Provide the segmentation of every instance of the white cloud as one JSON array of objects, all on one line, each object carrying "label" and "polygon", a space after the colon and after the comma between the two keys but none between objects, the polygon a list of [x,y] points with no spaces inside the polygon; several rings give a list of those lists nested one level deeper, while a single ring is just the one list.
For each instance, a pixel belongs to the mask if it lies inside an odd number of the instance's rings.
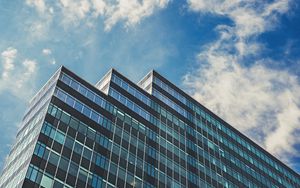
[{"label": "white cloud", "polygon": [[26,0],[26,4],[33,7],[37,7],[36,8],[39,13],[45,13],[46,8],[46,4],[44,0]]},{"label": "white cloud", "polygon": [[[106,30],[110,30],[115,24],[121,21],[125,21],[125,26],[131,26],[138,23],[143,18],[151,15],[157,9],[165,8],[169,1],[170,0],[133,0],[129,1],[125,0],[117,0],[113,1],[109,0],[60,0],[60,2],[53,5],[56,9],[61,11],[63,16],[62,22],[64,26],[77,25],[83,22],[87,24],[87,26],[91,26],[91,21],[100,17],[103,18]],[[52,7],[48,5],[42,0],[27,0],[27,5],[34,7],[40,12],[46,11],[52,13],[54,12]]]},{"label": "white cloud", "polygon": [[20,72],[22,76],[17,79],[15,83],[17,88],[20,89],[25,86],[26,82],[29,82],[33,80],[30,80],[31,76],[35,73],[36,69],[36,63],[35,61],[26,59],[22,63],[22,70],[20,70]]},{"label": "white cloud", "polygon": [[93,13],[95,17],[97,17],[101,15],[104,15],[107,5],[105,1],[103,0],[91,0],[92,6],[94,8],[91,8],[95,11]]},{"label": "white cloud", "polygon": [[[197,68],[185,75],[184,79],[184,83],[196,99],[240,130],[247,133],[270,152],[288,163],[291,156],[295,156],[300,154],[295,150],[295,144],[300,143],[300,137],[297,133],[300,129],[300,85],[296,76],[291,74],[285,70],[278,70],[267,67],[266,64],[271,65],[273,61],[269,58],[259,59],[258,56],[264,47],[256,38],[259,35],[276,27],[280,15],[286,13],[289,9],[290,1],[286,0],[279,0],[271,2],[266,1],[248,0],[244,1],[232,0],[225,1],[221,0],[208,1],[202,0],[188,0],[190,9],[201,14],[215,14],[227,17],[233,21],[233,25],[221,25],[217,26],[216,30],[219,34],[219,39],[205,46],[198,56],[199,63]],[[244,66],[244,61],[249,55],[254,56],[254,61],[252,65]]]},{"label": "white cloud", "polygon": [[8,78],[11,71],[13,71],[15,67],[14,63],[14,59],[16,58],[17,53],[17,49],[11,47],[7,48],[5,51],[4,50],[1,54],[3,62],[3,64],[2,79],[4,80]]},{"label": "white cloud", "polygon": [[39,40],[44,40],[48,38],[49,36],[49,30],[51,29],[51,25],[53,20],[54,9],[53,6],[55,5],[52,5],[44,0],[26,0],[25,3],[28,6],[36,10],[38,14],[38,16],[34,18],[30,17],[25,21],[25,32],[27,32],[27,36],[28,42],[33,43]]},{"label": "white cloud", "polygon": [[26,59],[22,62],[16,61],[17,57],[17,49],[10,47],[1,53],[2,60],[1,63],[2,66],[0,84],[0,93],[5,92],[9,92],[15,96],[19,98],[28,98],[31,94],[32,96],[33,86],[33,79],[35,75],[37,67],[37,63],[35,61]]},{"label": "white cloud", "polygon": [[63,20],[65,25],[72,24],[78,24],[78,22],[82,20],[86,17],[90,10],[90,7],[91,5],[89,0],[60,0],[60,8],[62,12],[64,17]]},{"label": "white cloud", "polygon": [[228,1],[220,0],[207,1],[203,0],[188,0],[189,6],[191,10],[199,12],[203,14],[207,13],[220,15],[225,16],[229,18],[234,22],[234,26],[230,28],[230,37],[238,43],[236,50],[238,50],[241,55],[249,55],[242,46],[251,46],[250,52],[255,52],[260,49],[261,46],[254,42],[250,40],[252,38],[266,31],[270,30],[274,28],[276,24],[276,20],[277,16],[281,14],[286,13],[290,5],[290,0],[276,0],[271,3],[267,1],[249,0],[242,1],[236,0],[226,0]]},{"label": "white cloud", "polygon": [[56,60],[53,58],[50,62],[50,64],[55,65],[56,64]]},{"label": "white cloud", "polygon": [[48,56],[52,54],[52,50],[50,49],[48,49],[46,48],[42,50],[42,53],[47,56]]},{"label": "white cloud", "polygon": [[46,56],[50,59],[48,63],[52,65],[55,65],[56,63],[56,62],[55,58],[52,57],[51,59],[52,51],[52,50],[48,48],[46,48],[42,50],[42,54],[45,56]]},{"label": "white cloud", "polygon": [[105,16],[106,16],[105,25],[106,30],[108,30],[120,20],[124,20],[126,25],[126,26],[130,26],[136,24],[143,18],[148,16],[152,14],[154,10],[160,8],[164,8],[168,4],[169,0],[142,0],[144,1],[134,0],[130,1],[124,0],[118,0],[116,5],[111,4],[107,6]]}]

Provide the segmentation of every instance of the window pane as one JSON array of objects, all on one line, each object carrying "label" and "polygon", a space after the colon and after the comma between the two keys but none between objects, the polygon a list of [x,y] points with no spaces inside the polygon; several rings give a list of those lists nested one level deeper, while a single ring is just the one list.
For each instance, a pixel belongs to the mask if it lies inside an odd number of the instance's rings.
[{"label": "window pane", "polygon": [[78,131],[84,135],[86,135],[87,127],[82,123],[80,123],[79,126]]},{"label": "window pane", "polygon": [[63,122],[67,124],[69,123],[70,117],[70,116],[65,113],[62,113],[61,120]]},{"label": "window pane", "polygon": [[71,162],[70,164],[69,171],[70,174],[76,177],[77,175],[78,169],[78,165],[74,164],[76,163]]},{"label": "window pane", "polygon": [[32,166],[29,166],[28,170],[26,174],[26,178],[28,178],[29,179],[33,169]]},{"label": "window pane", "polygon": [[90,159],[91,157],[92,151],[88,149],[85,147],[84,148],[83,157],[87,158],[85,159]]},{"label": "window pane", "polygon": [[64,75],[62,75],[62,81],[68,85],[70,84],[71,80],[68,76]]},{"label": "window pane", "polygon": [[50,163],[56,166],[58,164],[59,156],[56,154],[52,152],[50,154],[49,161]]},{"label": "window pane", "polygon": [[88,129],[87,135],[90,139],[94,140],[95,138],[95,136],[96,132],[90,129]]},{"label": "window pane", "polygon": [[82,112],[83,105],[79,102],[77,100],[75,103],[75,109],[80,112]]},{"label": "window pane", "polygon": [[87,91],[86,88],[82,87],[84,86],[79,86],[79,92],[83,95],[85,96]]},{"label": "window pane", "polygon": [[75,142],[74,149],[74,151],[80,155],[81,155],[82,149],[82,145],[78,144],[80,143]]},{"label": "window pane", "polygon": [[55,137],[55,139],[58,143],[63,144],[65,139],[65,138],[64,134],[63,134],[58,131],[57,130]]},{"label": "window pane", "polygon": [[73,147],[74,140],[72,138],[68,137],[66,137],[66,139],[65,144],[64,144],[67,148],[72,149]]},{"label": "window pane", "polygon": [[71,83],[71,87],[76,90],[78,90],[79,86],[79,85],[76,81],[72,80]]},{"label": "window pane", "polygon": [[94,94],[92,92],[88,91],[87,92],[87,96],[92,102],[94,99]]},{"label": "window pane", "polygon": [[52,188],[53,180],[47,176],[45,175],[43,175],[41,183],[41,187],[42,186],[46,188]]},{"label": "window pane", "polygon": [[63,158],[60,159],[59,168],[65,171],[67,170],[69,161]]},{"label": "window pane", "polygon": [[87,176],[88,175],[87,171],[81,168],[80,167],[79,174],[79,179],[85,182],[86,182]]},{"label": "window pane", "polygon": [[95,97],[95,101],[100,107],[102,103],[102,99],[100,97],[96,96]]},{"label": "window pane", "polygon": [[74,102],[75,102],[73,98],[69,96],[67,96],[66,102],[69,106],[73,107],[74,106]]},{"label": "window pane", "polygon": [[84,105],[83,114],[86,115],[88,117],[90,117],[91,111],[91,109],[85,106]]},{"label": "window pane", "polygon": [[61,183],[57,181],[55,181],[53,185],[53,188],[64,188],[64,185]]},{"label": "window pane", "polygon": [[74,129],[77,130],[78,128],[79,121],[75,120],[76,119],[71,118],[69,125]]},{"label": "window pane", "polygon": [[93,111],[92,110],[92,115],[91,116],[92,120],[95,120],[93,121],[98,122],[99,115]]}]

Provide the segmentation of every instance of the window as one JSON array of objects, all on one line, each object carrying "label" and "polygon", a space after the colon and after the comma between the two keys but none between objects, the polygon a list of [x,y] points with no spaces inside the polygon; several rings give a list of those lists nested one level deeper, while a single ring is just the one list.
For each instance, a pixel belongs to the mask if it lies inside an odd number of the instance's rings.
[{"label": "window", "polygon": [[99,154],[95,153],[94,154],[93,159],[95,164],[100,167],[104,169],[107,169],[108,165],[108,163],[107,159],[103,156]]},{"label": "window", "polygon": [[146,165],[146,170],[147,174],[148,174],[153,177],[155,177],[155,167],[153,165],[147,164]]},{"label": "window", "polygon": [[208,144],[208,147],[214,150],[215,150],[215,146],[211,141],[207,140]]},{"label": "window", "polygon": [[70,84],[71,80],[68,76],[64,75],[62,75],[62,81],[68,85]]},{"label": "window", "polygon": [[88,128],[87,133],[87,135],[90,139],[95,140],[95,136],[96,134],[95,130],[94,130],[90,128]]},{"label": "window", "polygon": [[96,175],[97,174],[93,174],[92,177],[92,188],[102,188],[102,178],[101,177]]},{"label": "window", "polygon": [[187,159],[188,163],[193,166],[197,168],[197,160],[193,157],[189,155],[188,154]]},{"label": "window", "polygon": [[87,182],[86,181],[88,174],[88,173],[85,169],[81,168],[79,170],[79,176],[78,174],[79,179],[83,181],[83,182]]},{"label": "window", "polygon": [[70,174],[76,177],[77,175],[78,169],[78,165],[73,162],[70,163],[69,172]]},{"label": "window", "polygon": [[87,96],[92,102],[94,99],[94,95],[91,91],[87,91]]},{"label": "window", "polygon": [[89,107],[85,106],[84,106],[83,110],[83,114],[87,116],[88,117],[90,117],[91,111],[91,109]]},{"label": "window", "polygon": [[26,178],[29,179],[30,179],[31,174],[33,169],[34,168],[30,165],[26,174]]},{"label": "window", "polygon": [[69,124],[70,126],[71,127],[76,130],[78,129],[78,127],[79,121],[73,118],[72,117]]},{"label": "window", "polygon": [[85,147],[84,148],[83,153],[83,157],[84,157],[89,160],[90,160],[92,153],[92,151]]},{"label": "window", "polygon": [[96,103],[100,106],[102,107],[102,105],[104,102],[100,97],[96,96],[95,97],[95,103]]},{"label": "window", "polygon": [[79,87],[79,85],[76,81],[72,80],[71,85],[71,87],[77,91]]},{"label": "window", "polygon": [[117,113],[117,117],[123,121],[124,119],[124,113],[118,110]]},{"label": "window", "polygon": [[121,85],[126,91],[128,88],[128,84],[126,82],[122,81],[121,84]]},{"label": "window", "polygon": [[133,108],[133,102],[132,102],[128,100],[127,103],[127,107],[131,109]]},{"label": "window", "polygon": [[68,96],[67,95],[66,102],[67,104],[72,107],[74,106],[75,101],[72,97]]},{"label": "window", "polygon": [[80,85],[79,86],[79,91],[82,95],[86,96],[87,89],[84,87]]},{"label": "window", "polygon": [[148,155],[155,159],[156,159],[156,150],[154,148],[150,147],[148,147]]},{"label": "window", "polygon": [[71,137],[67,136],[66,139],[65,144],[64,144],[67,148],[72,149],[73,147],[74,141]]},{"label": "window", "polygon": [[34,154],[42,158],[44,154],[46,146],[43,144],[39,142],[36,144],[36,146],[34,152]]},{"label": "window", "polygon": [[81,155],[83,147],[82,145],[77,142],[75,142],[74,149],[74,150],[77,154]]},{"label": "window", "polygon": [[192,182],[192,183],[197,185],[198,180],[198,176],[190,172],[188,172],[188,180]]},{"label": "window", "polygon": [[62,91],[58,90],[56,90],[56,95],[60,100],[65,101],[66,96]]},{"label": "window", "polygon": [[133,110],[138,114],[140,113],[140,109],[135,103],[134,105],[133,108],[134,106]]},{"label": "window", "polygon": [[120,95],[120,102],[125,105],[126,103],[126,98],[124,96]]},{"label": "window", "polygon": [[41,131],[43,133],[48,136],[50,135],[52,129],[49,123],[45,122]]},{"label": "window", "polygon": [[130,87],[129,86],[128,91],[131,95],[134,95],[134,90],[135,92],[134,88]]},{"label": "window", "polygon": [[77,100],[75,103],[75,109],[80,112],[82,112],[83,105],[79,102]]},{"label": "window", "polygon": [[100,138],[100,145],[105,146],[103,147],[108,148],[108,144],[109,142],[107,138],[101,135]]},{"label": "window", "polygon": [[54,117],[55,117],[57,110],[57,108],[55,107],[53,107],[50,114],[51,115]]},{"label": "window", "polygon": [[144,188],[154,188],[156,187],[151,184],[147,182],[144,182]]},{"label": "window", "polygon": [[50,153],[49,162],[55,166],[57,166],[59,158],[59,156],[53,152]]},{"label": "window", "polygon": [[65,135],[63,134],[59,131],[57,131],[55,135],[55,136],[54,140],[61,144],[63,144],[65,140]]},{"label": "window", "polygon": [[54,181],[53,188],[64,188],[64,184],[57,181]]},{"label": "window", "polygon": [[81,134],[86,135],[87,127],[87,126],[80,122],[79,125],[78,130]]},{"label": "window", "polygon": [[68,167],[69,161],[67,160],[63,157],[61,157],[59,164],[59,168],[65,171],[69,168]]},{"label": "window", "polygon": [[31,164],[30,165],[27,172],[26,177],[28,179],[29,179],[34,182],[39,179],[38,176],[39,175],[40,177],[40,172],[39,172],[37,167],[36,167]]},{"label": "window", "polygon": [[67,114],[63,112],[61,117],[61,121],[67,124],[68,124],[70,120],[70,116]]},{"label": "window", "polygon": [[43,175],[41,182],[41,184],[40,185],[46,188],[52,188],[53,180],[54,179],[52,179],[46,175]]},{"label": "window", "polygon": [[93,121],[98,122],[99,116],[96,112],[92,111],[91,118]]}]

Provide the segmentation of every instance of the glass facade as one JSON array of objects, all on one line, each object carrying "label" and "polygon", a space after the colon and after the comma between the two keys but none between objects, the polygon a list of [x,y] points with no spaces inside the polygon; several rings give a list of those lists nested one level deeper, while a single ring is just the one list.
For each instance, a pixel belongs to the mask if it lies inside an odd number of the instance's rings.
[{"label": "glass facade", "polygon": [[149,74],[139,83],[140,87],[113,69],[94,87],[67,69],[62,67],[32,100],[23,120],[23,125],[19,132],[14,146],[6,163],[0,179],[0,187],[43,187],[48,188],[93,187],[141,187],[145,188],[164,187],[275,187],[300,187],[300,176],[291,169],[201,105],[160,75],[154,71]]}]

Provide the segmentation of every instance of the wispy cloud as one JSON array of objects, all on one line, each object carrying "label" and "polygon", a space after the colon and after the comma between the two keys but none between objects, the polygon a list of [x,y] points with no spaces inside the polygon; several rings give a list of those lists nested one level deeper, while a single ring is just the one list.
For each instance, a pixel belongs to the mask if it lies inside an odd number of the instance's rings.
[{"label": "wispy cloud", "polygon": [[77,24],[87,16],[91,9],[91,4],[89,0],[60,0],[60,3],[58,8],[62,11],[63,15],[63,19],[64,25],[75,24]]},{"label": "wispy cloud", "polygon": [[107,10],[105,14],[106,18],[105,25],[106,30],[108,30],[119,21],[124,20],[126,25],[126,26],[130,26],[136,24],[143,18],[149,16],[153,13],[155,9],[164,8],[168,4],[169,0],[145,0],[141,1],[135,0],[131,1],[123,0],[119,0],[117,4],[109,4],[106,9]]},{"label": "wispy cloud", "polygon": [[52,57],[52,50],[48,48],[44,48],[42,51],[42,54],[46,57],[44,58],[50,59],[49,62],[49,64],[54,65],[56,64],[56,61],[54,57]]},{"label": "wispy cloud", "polygon": [[42,50],[43,55],[48,56],[52,54],[52,50],[50,49],[46,48]]},{"label": "wispy cloud", "polygon": [[37,67],[37,63],[33,60],[26,59],[22,61],[17,61],[18,50],[12,47],[9,47],[1,53],[1,57],[2,59],[1,64],[2,66],[0,84],[0,93],[7,91],[19,98],[27,98],[32,94],[33,88],[33,79],[35,75]]},{"label": "wispy cloud", "polygon": [[169,1],[170,0],[133,0],[129,1],[125,0],[118,0],[114,1],[106,0],[61,0],[57,3],[50,5],[51,4],[46,4],[44,0],[27,0],[27,6],[35,7],[38,12],[44,12],[46,11],[54,13],[53,9],[54,9],[62,13],[63,17],[62,20],[62,24],[67,27],[71,25],[78,25],[84,21],[88,26],[92,26],[91,22],[100,17],[104,20],[105,30],[109,31],[115,24],[121,21],[124,21],[126,27],[139,23],[140,20],[146,17],[151,15],[157,9],[165,8]]},{"label": "wispy cloud", "polygon": [[[188,0],[190,10],[204,14],[211,14],[228,17],[232,20],[233,25],[217,25],[216,30],[219,34],[219,38],[215,41],[205,46],[198,56],[199,64],[195,71],[189,72],[184,78],[184,84],[189,89],[196,99],[218,114],[240,130],[247,133],[270,152],[288,162],[291,154],[294,155],[298,154],[295,145],[300,142],[299,128],[300,120],[300,86],[296,75],[291,75],[287,70],[278,70],[265,66],[266,64],[271,65],[275,61],[269,58],[260,59],[259,56],[264,47],[258,40],[257,36],[267,31],[274,29],[277,25],[279,16],[286,13],[289,9],[291,2],[287,0],[279,0],[270,2],[264,1],[248,0],[244,1],[230,0],[226,1],[220,0],[209,1],[201,0]],[[249,57],[253,62],[249,65]]]},{"label": "wispy cloud", "polygon": [[27,35],[28,42],[33,43],[38,41],[47,39],[49,34],[49,31],[53,22],[54,12],[54,5],[50,4],[51,3],[44,1],[46,0],[25,0],[25,5],[33,9],[35,9],[38,14],[37,15],[33,17],[29,16],[25,21],[25,27],[24,29]]},{"label": "wispy cloud", "polygon": [[46,4],[44,0],[26,0],[26,4],[28,5],[36,8],[38,12],[42,14],[43,13],[45,13],[47,6],[46,8]]},{"label": "wispy cloud", "polygon": [[17,49],[10,47],[1,53],[1,54],[3,62],[3,68],[2,75],[2,79],[5,80],[9,78],[10,74],[15,68],[14,61],[16,57],[17,53]]}]

